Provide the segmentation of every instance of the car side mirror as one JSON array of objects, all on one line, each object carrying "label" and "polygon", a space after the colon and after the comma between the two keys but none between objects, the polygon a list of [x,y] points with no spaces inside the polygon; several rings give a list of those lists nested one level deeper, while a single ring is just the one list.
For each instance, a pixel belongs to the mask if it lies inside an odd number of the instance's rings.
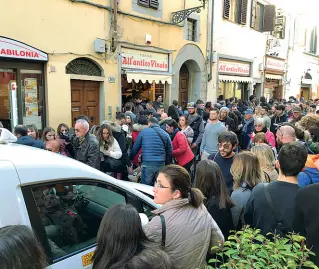
[{"label": "car side mirror", "polygon": [[146,214],[142,213],[139,213],[140,219],[141,219],[141,223],[142,227],[143,227],[149,223],[149,220]]}]

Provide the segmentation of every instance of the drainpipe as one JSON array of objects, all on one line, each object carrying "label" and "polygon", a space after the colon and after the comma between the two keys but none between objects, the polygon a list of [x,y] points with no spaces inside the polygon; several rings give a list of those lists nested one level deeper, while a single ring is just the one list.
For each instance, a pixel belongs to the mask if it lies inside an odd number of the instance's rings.
[{"label": "drainpipe", "polygon": [[114,11],[113,16],[113,26],[112,43],[112,49],[111,47],[112,52],[115,52],[117,48],[118,42],[118,34],[117,30],[118,24],[117,25],[118,9],[118,5],[117,0],[113,0]]},{"label": "drainpipe", "polygon": [[214,31],[214,27],[213,22],[214,24],[214,0],[212,0],[211,3],[212,10],[211,11],[211,28],[210,45],[210,65],[209,67],[210,69],[208,77],[208,81],[210,81],[212,80],[212,76],[213,54],[213,41]]}]

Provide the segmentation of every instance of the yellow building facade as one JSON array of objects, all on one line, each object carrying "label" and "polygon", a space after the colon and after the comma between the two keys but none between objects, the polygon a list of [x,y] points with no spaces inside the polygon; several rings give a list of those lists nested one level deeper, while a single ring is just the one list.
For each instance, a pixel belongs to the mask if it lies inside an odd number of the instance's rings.
[{"label": "yellow building facade", "polygon": [[[178,100],[181,106],[190,101],[195,101],[200,98],[206,100],[207,89],[206,53],[207,49],[207,8],[198,12],[194,12],[179,25],[172,23],[172,12],[200,6],[203,1],[193,0],[161,0],[157,1],[121,0],[54,0],[50,1],[36,0],[21,1],[13,0],[2,3],[0,14],[0,120],[9,129],[18,124],[35,124],[40,130],[46,126],[57,127],[61,122],[74,126],[74,119],[80,115],[88,115],[91,125],[98,124],[104,120],[114,119],[116,113],[133,93],[139,92],[145,100],[154,100],[156,95],[163,95],[166,106],[170,105],[173,100]],[[155,3],[155,7],[147,6],[150,2]]]}]

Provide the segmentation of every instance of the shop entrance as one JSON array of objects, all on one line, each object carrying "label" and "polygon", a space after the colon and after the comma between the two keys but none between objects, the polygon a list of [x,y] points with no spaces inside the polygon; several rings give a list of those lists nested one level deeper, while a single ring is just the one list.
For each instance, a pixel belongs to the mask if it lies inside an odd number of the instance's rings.
[{"label": "shop entrance", "polygon": [[74,124],[77,117],[81,115],[85,115],[89,118],[90,128],[94,125],[99,125],[100,121],[99,116],[99,97],[100,83],[95,81],[77,80],[71,80],[71,99],[72,109],[71,107],[73,123]]},{"label": "shop entrance", "polygon": [[4,70],[6,69],[2,69],[1,71],[0,69],[0,120],[5,128],[10,130],[11,128],[11,115],[10,96],[10,83],[16,83],[16,72],[10,69]]},{"label": "shop entrance", "polygon": [[306,100],[312,99],[311,98],[310,93],[310,91],[311,93],[310,88],[306,87],[302,87],[300,91],[300,97],[302,97]]},{"label": "shop entrance", "polygon": [[180,72],[179,91],[179,103],[182,107],[184,109],[188,102],[188,97],[189,79],[189,72],[187,67],[184,63],[181,67]]},{"label": "shop entrance", "polygon": [[45,111],[44,106],[43,68],[43,64],[0,60],[0,120],[5,128],[12,131],[15,126],[19,124],[28,125],[34,125],[39,131],[42,130],[45,123],[45,119],[44,115]]}]

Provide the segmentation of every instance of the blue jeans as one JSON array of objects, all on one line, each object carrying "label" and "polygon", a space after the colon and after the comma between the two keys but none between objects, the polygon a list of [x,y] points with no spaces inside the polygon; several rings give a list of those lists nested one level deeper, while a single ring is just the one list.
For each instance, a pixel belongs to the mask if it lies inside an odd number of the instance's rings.
[{"label": "blue jeans", "polygon": [[142,179],[141,183],[144,184],[148,185],[153,186],[154,182],[154,177],[157,172],[164,167],[164,165],[160,166],[148,165],[142,165]]}]

